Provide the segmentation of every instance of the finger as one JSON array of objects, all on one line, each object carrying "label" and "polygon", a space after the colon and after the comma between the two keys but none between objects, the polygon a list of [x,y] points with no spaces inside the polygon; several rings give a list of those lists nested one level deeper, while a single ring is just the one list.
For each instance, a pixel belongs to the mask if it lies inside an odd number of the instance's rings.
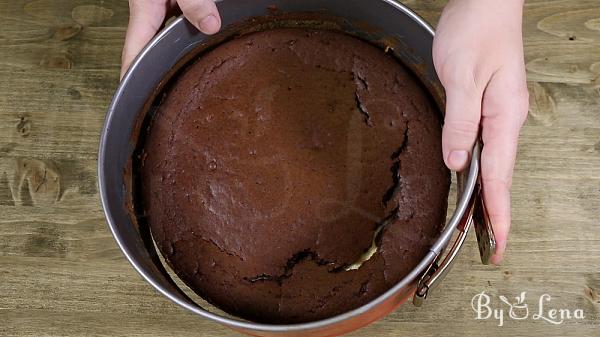
[{"label": "finger", "polygon": [[[494,264],[499,264],[501,261],[506,248],[508,233],[510,228],[511,220],[510,188],[512,183],[512,172],[514,164],[516,149],[516,142],[515,135],[508,123],[500,121],[494,121],[494,122],[487,120],[483,128],[484,142],[481,159],[483,194],[486,207],[494,232],[496,243],[496,249],[491,261]],[[492,129],[488,129],[493,122],[500,123],[505,125],[494,125]]]},{"label": "finger", "polygon": [[186,18],[197,28],[202,32],[206,34],[213,34],[219,31],[221,24],[221,20],[215,4],[213,0],[179,0],[178,4]]},{"label": "finger", "polygon": [[141,0],[130,0],[130,16],[122,56],[121,79],[134,59],[149,41],[153,38],[160,28],[165,18],[168,2],[163,3]]},{"label": "finger", "polygon": [[527,112],[528,97],[524,81],[514,80],[520,76],[504,76],[500,74],[489,82],[483,97],[482,114],[482,137],[484,144],[481,161],[483,192],[486,206],[495,235],[497,246],[491,262],[499,265],[506,249],[507,239],[511,223],[511,209],[510,190],[512,183],[513,170],[516,156],[519,132]]},{"label": "finger", "polygon": [[444,83],[446,92],[446,112],[442,138],[442,144],[444,160],[447,166],[454,171],[463,171],[467,165],[475,141],[479,131],[479,125],[481,113],[481,107],[482,93],[476,89],[474,85],[463,85],[458,82],[456,83]]}]

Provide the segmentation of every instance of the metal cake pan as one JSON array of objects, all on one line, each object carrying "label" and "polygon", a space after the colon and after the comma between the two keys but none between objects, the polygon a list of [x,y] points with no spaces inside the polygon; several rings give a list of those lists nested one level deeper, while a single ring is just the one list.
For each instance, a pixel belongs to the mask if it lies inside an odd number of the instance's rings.
[{"label": "metal cake pan", "polygon": [[[137,130],[140,118],[148,111],[148,104],[176,69],[202,50],[239,33],[241,23],[277,21],[298,24],[303,20],[291,21],[295,13],[316,13],[320,16],[334,18],[332,22],[337,28],[381,46],[389,46],[395,56],[412,69],[442,108],[444,100],[443,90],[436,75],[431,54],[434,31],[425,21],[399,2],[392,0],[225,0],[216,2],[222,17],[224,30],[215,37],[209,37],[200,33],[183,17],[176,19],[156,36],[143,50],[133,63],[119,85],[109,107],[101,137],[98,164],[100,196],[109,227],[120,248],[133,266],[155,289],[186,310],[239,331],[258,336],[325,336],[338,335],[357,329],[386,315],[414,295],[416,304],[426,297],[430,283],[444,277],[452,260],[442,259],[443,252],[457,231],[459,236],[448,256],[457,254],[472,223],[473,204],[478,197],[479,145],[474,149],[469,170],[458,174],[458,202],[454,213],[447,222],[446,227],[428,253],[414,269],[391,289],[363,306],[331,318],[307,323],[283,325],[257,323],[213,313],[198,305],[175,284],[158,259],[155,251],[147,244],[148,229],[139,227],[131,215],[131,158],[135,150]],[[313,19],[310,24],[320,24]]]}]

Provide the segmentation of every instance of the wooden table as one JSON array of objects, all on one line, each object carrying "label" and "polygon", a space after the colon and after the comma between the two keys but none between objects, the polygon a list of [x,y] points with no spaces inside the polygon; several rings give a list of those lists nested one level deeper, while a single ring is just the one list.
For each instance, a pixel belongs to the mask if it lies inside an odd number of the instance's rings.
[{"label": "wooden table", "polygon": [[[107,105],[118,82],[120,54],[128,16],[127,1],[53,0],[19,1],[0,0],[0,335],[69,335],[170,336],[236,335],[225,328],[185,312],[154,291],[126,261],[108,231],[99,202],[96,169],[98,141]],[[359,331],[353,336],[422,336],[435,335],[486,336],[600,336],[600,2],[596,0],[531,0],[526,3],[525,35],[527,68],[531,98],[530,115],[522,133],[514,184],[514,222],[505,263],[499,267],[481,266],[473,236],[450,275],[422,308],[405,305],[385,319]],[[484,291],[491,296],[491,308],[503,308],[499,294],[512,299],[524,291],[531,312],[528,320],[511,320],[506,311],[502,327],[496,319],[476,320],[471,298]],[[586,318],[566,320],[558,326],[530,316],[538,311],[538,300],[544,292],[552,296],[543,309],[582,309]],[[436,23],[445,1],[411,1],[404,1],[431,22]]]}]

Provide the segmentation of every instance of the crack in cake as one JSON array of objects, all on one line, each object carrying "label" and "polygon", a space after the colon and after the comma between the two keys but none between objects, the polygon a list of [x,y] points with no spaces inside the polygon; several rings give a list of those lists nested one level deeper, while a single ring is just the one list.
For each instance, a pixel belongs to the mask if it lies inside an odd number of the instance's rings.
[{"label": "crack in cake", "polygon": [[[146,131],[142,145],[144,160],[138,169],[140,205],[161,254],[179,277],[199,295],[229,313],[258,322],[275,323],[298,323],[326,318],[364,305],[400,281],[424,256],[444,226],[450,178],[441,156],[441,125],[434,102],[412,74],[392,56],[377,47],[349,35],[332,31],[288,28],[258,32],[233,39],[200,56],[172,81]],[[381,232],[378,251],[357,270],[344,271],[370,247],[374,231],[382,221],[391,221]]]}]

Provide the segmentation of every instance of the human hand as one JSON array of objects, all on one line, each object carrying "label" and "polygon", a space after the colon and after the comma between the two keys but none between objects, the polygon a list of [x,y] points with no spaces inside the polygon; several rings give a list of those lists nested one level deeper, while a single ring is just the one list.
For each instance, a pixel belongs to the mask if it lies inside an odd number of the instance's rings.
[{"label": "human hand", "polygon": [[219,14],[213,0],[129,0],[130,16],[122,56],[121,77],[124,75],[133,60],[143,48],[156,34],[163,24],[168,14],[172,13],[179,8],[188,20],[201,31],[206,34],[214,34],[220,29],[221,23]]},{"label": "human hand", "polygon": [[445,164],[452,170],[461,171],[466,168],[472,149],[481,129],[481,136],[484,144],[481,157],[481,173],[484,198],[495,235],[497,247],[491,263],[499,264],[503,258],[511,220],[510,190],[520,128],[526,119],[528,108],[528,96],[525,72],[522,37],[522,16],[523,0],[450,0],[440,19],[433,45],[433,57],[437,73],[446,92],[446,112],[442,139]]}]

